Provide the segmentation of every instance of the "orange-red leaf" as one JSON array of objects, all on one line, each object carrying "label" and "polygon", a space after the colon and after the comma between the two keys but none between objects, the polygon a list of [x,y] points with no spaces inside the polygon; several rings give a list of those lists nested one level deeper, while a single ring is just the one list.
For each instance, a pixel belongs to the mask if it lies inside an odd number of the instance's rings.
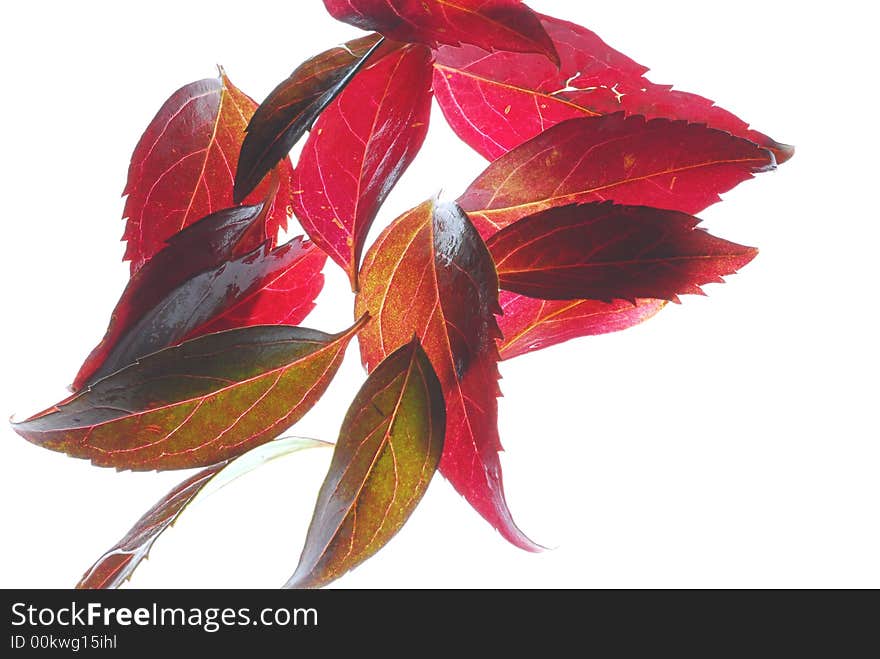
[{"label": "orange-red leaf", "polygon": [[439,470],[485,519],[513,544],[532,551],[539,548],[516,527],[504,498],[499,455],[501,448],[497,425],[498,355],[496,342],[500,335],[495,316],[500,310],[498,303],[498,281],[489,251],[465,215],[455,204],[438,205],[431,200],[399,217],[368,251],[361,273],[361,289],[356,302],[357,314],[369,313],[373,320],[364,328],[359,340],[363,362],[370,371],[392,353],[418,335],[443,387],[447,414],[445,448]]},{"label": "orange-red leaf", "polygon": [[722,276],[733,274],[755,258],[757,250],[719,239],[696,227],[701,220],[687,214],[639,206],[626,206],[606,202],[566,206],[547,210],[520,220],[497,233],[486,242],[495,262],[501,289],[535,298],[549,300],[599,300],[607,302],[618,299],[634,301],[640,297],[676,301],[681,294],[702,294],[701,285],[723,282]]},{"label": "orange-red leaf", "polygon": [[419,151],[427,133],[430,115],[432,71],[430,50],[420,45],[409,45],[397,48],[360,72],[319,118],[304,147],[295,171],[293,203],[296,215],[311,239],[348,273],[353,289],[357,290],[357,272],[367,234],[383,202]]},{"label": "orange-red leaf", "polygon": [[37,445],[75,457],[89,459],[96,465],[135,470],[164,470],[208,466],[239,455],[272,439],[302,417],[322,395],[340,366],[346,346],[366,321],[362,320],[338,336],[289,326],[247,328],[207,335],[151,355],[103,379],[78,394],[13,427],[18,434]]},{"label": "orange-red leaf", "polygon": [[374,555],[400,530],[424,495],[441,459],[445,429],[445,413],[442,387],[419,341],[415,339],[384,360],[372,373],[353,402],[343,423],[328,474],[322,486],[298,567],[285,588],[316,588],[327,584]]},{"label": "orange-red leaf", "polygon": [[703,97],[652,83],[643,76],[648,70],[606,45],[598,36],[584,27],[543,15],[540,19],[561,57],[561,66],[557,67],[543,57],[525,53],[500,52],[488,53],[474,46],[440,48],[437,54],[435,86],[438,102],[451,126],[464,141],[490,160],[494,160],[565,119],[608,114],[623,111],[628,115],[684,120],[694,123],[702,123],[750,140],[773,151],[780,164],[793,156],[793,149],[749,128],[747,123]]},{"label": "orange-red leaf", "polygon": [[[245,129],[257,106],[255,102],[233,85],[225,75],[192,83],[180,89],[164,104],[143,135],[133,154],[125,190],[127,197],[124,214],[127,221],[123,238],[127,241],[125,258],[131,261],[132,274],[163,248],[167,239],[196,221],[212,213],[233,206],[233,182]],[[292,168],[288,159],[277,167],[280,180],[278,196],[268,202],[271,207],[267,217],[265,235],[273,244],[279,228],[285,228],[290,205],[289,194]],[[256,203],[264,200],[273,184],[267,179],[245,202]]]},{"label": "orange-red leaf", "polygon": [[555,63],[559,63],[559,55],[536,14],[519,0],[323,0],[328,12],[337,19],[367,30],[374,30],[399,41],[421,43],[435,48],[440,44],[472,44],[487,50],[501,50],[530,53],[539,53]]},{"label": "orange-red leaf", "polygon": [[553,127],[492,163],[458,201],[485,238],[521,218],[549,208],[576,203],[611,200],[623,204],[642,205],[696,214],[719,200],[719,195],[761,172],[776,168],[773,153],[746,140],[702,125],[662,119],[647,120],[637,116],[627,117],[619,113],[607,116],[568,120]]}]

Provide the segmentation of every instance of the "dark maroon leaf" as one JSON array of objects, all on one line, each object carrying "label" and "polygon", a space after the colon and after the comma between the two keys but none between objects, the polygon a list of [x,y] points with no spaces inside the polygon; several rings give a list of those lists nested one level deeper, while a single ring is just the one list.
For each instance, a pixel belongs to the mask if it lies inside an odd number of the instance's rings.
[{"label": "dark maroon leaf", "polygon": [[618,299],[635,301],[638,297],[677,301],[680,294],[702,294],[701,286],[708,283],[723,283],[722,277],[736,272],[755,258],[757,250],[721,240],[697,228],[700,220],[684,213],[637,206],[626,206],[605,202],[554,208],[520,220],[497,233],[488,240],[487,245],[495,261],[501,288],[519,294],[546,300],[577,300],[590,299],[608,302]]},{"label": "dark maroon leaf", "polygon": [[186,340],[209,333],[257,325],[299,325],[315,307],[315,300],[323,289],[324,281],[322,270],[326,261],[326,255],[311,243],[302,242],[301,238],[296,238],[285,246],[279,247],[263,259],[256,259],[249,267],[255,274],[262,270],[261,278],[245,289],[240,290],[221,303],[222,309],[206,323],[195,328],[186,335]]},{"label": "dark maroon leaf", "polygon": [[[319,293],[323,282],[320,272],[325,262],[325,255],[312,244],[297,238],[271,251],[266,244],[251,253],[194,276],[164,296],[160,302],[133,321],[127,330],[120,333],[106,351],[106,356],[88,379],[89,384],[132,363],[137,359],[167,347],[218,329],[229,329],[229,325],[246,326],[257,324],[281,324],[285,321],[299,322],[312,310],[314,297]],[[270,318],[264,313],[251,318],[248,312],[251,305],[260,303],[256,296],[267,295],[278,297],[268,308],[277,315]],[[307,285],[272,290],[277,281],[288,276],[295,281],[301,277]],[[238,323],[219,323],[228,312]],[[294,292],[293,298],[283,294]]]},{"label": "dark maroon leaf", "polygon": [[382,43],[381,35],[370,35],[324,52],[300,65],[288,78],[274,89],[256,111],[250,121],[242,146],[235,177],[234,196],[236,203],[247,197],[273,167],[285,158],[291,149],[310,128],[321,113],[346,86]]},{"label": "dark maroon leaf", "polygon": [[168,239],[166,246],[132,276],[113,312],[107,332],[101,342],[91,353],[76,376],[72,389],[79,390],[89,381],[107,358],[110,351],[135,323],[173,291],[199,273],[214,269],[229,260],[253,251],[264,242],[263,231],[260,227],[264,220],[264,204],[232,208],[209,215]]}]

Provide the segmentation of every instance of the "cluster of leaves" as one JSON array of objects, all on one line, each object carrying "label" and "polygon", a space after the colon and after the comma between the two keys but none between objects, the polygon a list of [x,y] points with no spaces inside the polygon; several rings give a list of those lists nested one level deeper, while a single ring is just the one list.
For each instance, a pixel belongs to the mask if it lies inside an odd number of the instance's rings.
[{"label": "cluster of leaves", "polygon": [[[791,158],[793,152],[706,99],[647,81],[644,70],[583,27],[536,13],[517,0],[323,0],[332,16],[374,33],[319,54],[296,69],[259,107],[223,74],[179,89],[163,106],[135,149],[128,178],[125,237],[132,276],[111,318],[107,333],[76,374],[72,397],[14,426],[30,442],[105,466],[134,470],[206,468],[170,493],[84,575],[81,588],[115,587],[128,578],[157,538],[207,484],[315,443],[275,440],[323,395],[355,336],[369,376],[345,417],[300,561],[287,587],[321,587],[375,553],[406,521],[438,469],[481,515],[512,543],[526,550],[540,549],[515,524],[504,498],[497,417],[498,362],[572,339],[626,329],[747,265],[757,251],[710,236],[694,217],[732,187]],[[418,153],[428,131],[432,96],[457,134],[492,163],[454,203],[427,200],[393,221],[365,254],[366,237],[386,197]],[[355,324],[334,335],[299,327],[324,285],[322,270],[328,256],[347,272],[356,298]],[[309,235],[276,244],[292,214]],[[308,132],[295,168],[286,154]]]}]

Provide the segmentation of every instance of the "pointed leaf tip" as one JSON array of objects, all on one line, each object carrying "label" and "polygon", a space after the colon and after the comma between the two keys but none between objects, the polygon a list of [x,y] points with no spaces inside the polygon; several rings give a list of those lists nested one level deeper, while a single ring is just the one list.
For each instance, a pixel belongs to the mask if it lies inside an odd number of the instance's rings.
[{"label": "pointed leaf tip", "polygon": [[736,272],[755,258],[757,250],[716,238],[697,227],[700,220],[685,213],[603,202],[553,208],[515,222],[490,238],[488,245],[495,261],[502,289],[539,299],[552,300],[597,300],[609,303],[615,300],[658,299],[679,302],[679,294],[703,294],[701,286],[710,283],[723,283],[722,277]]},{"label": "pointed leaf tip", "polygon": [[341,364],[347,345],[367,320],[363,319],[337,336],[290,326],[261,326],[210,334],[152,354],[101,380],[80,393],[13,427],[16,432],[32,443],[79,458],[89,459],[96,465],[132,470],[162,470],[201,467],[232,458],[268,441],[300,419],[322,396]]},{"label": "pointed leaf tip", "polygon": [[[233,173],[237,166],[245,128],[258,105],[234,85],[222,71],[220,77],[207,79],[186,85],[170,97],[147,128],[134,151],[124,193],[127,197],[125,204],[126,229],[123,237],[127,244],[125,258],[131,261],[132,274],[164,247],[167,239],[199,219],[240,202],[257,203],[266,199],[267,183],[256,189],[253,195],[233,201]],[[279,168],[284,194],[273,200],[265,234],[271,237],[287,226],[287,215],[292,167],[289,160],[280,161]]]},{"label": "pointed leaf tip", "polygon": [[593,201],[608,201],[696,213],[719,201],[721,194],[775,165],[772,152],[748,140],[700,124],[617,114],[568,120],[554,126],[493,162],[471,185],[459,201],[483,236],[487,237],[519,219],[553,207]]},{"label": "pointed leaf tip", "polygon": [[504,337],[499,346],[500,358],[507,360],[583,337],[601,335],[630,329],[656,316],[668,303],[663,300],[637,300],[635,304],[625,300],[618,300],[608,303],[595,300],[547,301],[528,297],[502,290],[500,300],[504,313],[498,320]]},{"label": "pointed leaf tip", "polygon": [[223,462],[205,469],[176,487],[146,513],[117,544],[100,557],[83,576],[77,585],[76,589],[116,589],[130,578],[138,566],[148,555],[157,539],[171,526],[176,523],[185,510],[198,499],[208,496],[212,491],[216,491],[238,478],[269,462],[305,449],[333,446],[325,442],[296,438],[275,440],[250,451],[236,460]]},{"label": "pointed leaf tip", "polygon": [[463,141],[492,161],[558,123],[571,118],[605,115],[623,111],[628,115],[641,115],[651,118],[685,119],[731,133],[773,150],[780,165],[793,156],[794,150],[749,127],[748,123],[705,98],[652,82],[645,77],[647,69],[611,48],[591,31],[569,22],[547,16],[540,16],[541,23],[559,52],[561,64],[556,68],[546,58],[533,54],[498,51],[490,53],[473,46],[456,47],[442,46],[437,53],[434,88],[438,103],[450,125]]}]

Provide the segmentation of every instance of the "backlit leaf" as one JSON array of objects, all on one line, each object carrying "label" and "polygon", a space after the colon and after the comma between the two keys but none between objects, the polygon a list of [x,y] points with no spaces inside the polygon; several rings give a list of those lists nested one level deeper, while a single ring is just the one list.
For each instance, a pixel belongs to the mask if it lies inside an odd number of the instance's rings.
[{"label": "backlit leaf", "polygon": [[[246,126],[256,108],[256,102],[237,89],[222,72],[220,77],[192,83],[179,90],[164,104],[143,135],[133,154],[125,190],[127,196],[124,215],[127,219],[124,238],[127,242],[125,258],[131,261],[132,274],[166,245],[167,239],[199,219],[233,205],[233,179]],[[279,228],[286,228],[292,167],[288,159],[279,164],[278,197],[270,200],[265,235],[273,244]],[[273,184],[268,179],[244,201],[255,204],[265,199]]]},{"label": "backlit leaf", "polygon": [[311,239],[348,272],[353,289],[357,289],[357,272],[367,234],[383,202],[419,151],[427,133],[430,115],[432,71],[430,50],[422,46],[411,45],[398,48],[364,69],[320,116],[304,147],[295,171],[293,203],[296,215]]},{"label": "backlit leaf", "polygon": [[34,444],[75,457],[89,459],[96,465],[135,470],[163,470],[208,466],[239,455],[275,437],[302,417],[322,395],[340,366],[347,345],[367,319],[363,319],[338,336],[289,326],[247,328],[207,335],[151,355],[102,380],[57,405],[21,423],[12,423],[15,431]]},{"label": "backlit leaf", "polygon": [[558,62],[558,55],[552,42],[542,26],[537,14],[517,0],[324,0],[325,8],[337,19],[367,30],[376,31],[398,41],[422,43],[433,48],[441,44],[458,45],[462,43],[479,46],[486,50],[502,50],[518,52],[538,53],[554,62]]},{"label": "backlit leaf", "polygon": [[623,206],[606,202],[566,206],[547,210],[518,221],[492,236],[487,245],[495,261],[501,289],[545,300],[631,300],[647,298],[677,301],[680,294],[702,294],[701,286],[708,283],[723,283],[722,277],[736,272],[755,258],[757,250],[725,241],[696,228],[700,220],[684,213],[637,206]]},{"label": "backlit leaf", "polygon": [[500,358],[506,360],[566,342],[575,338],[600,335],[629,329],[656,316],[668,304],[661,300],[637,300],[635,304],[625,300],[618,300],[608,303],[592,300],[556,301],[541,300],[503,291],[499,295],[503,314],[498,320],[504,338],[499,345]]},{"label": "backlit leaf", "polygon": [[139,565],[149,554],[156,540],[169,528],[176,523],[183,512],[193,504],[242,476],[269,462],[309,448],[333,446],[316,440],[296,438],[276,439],[254,449],[234,460],[228,460],[212,466],[196,474],[176,487],[146,513],[137,522],[121,540],[97,560],[77,584],[76,589],[116,589],[129,579]]},{"label": "backlit leaf", "polygon": [[620,113],[598,117],[568,120],[555,126],[492,163],[458,201],[485,238],[519,219],[549,208],[576,203],[609,200],[624,204],[642,205],[695,214],[720,200],[719,195],[757,174],[776,167],[774,154],[748,141],[698,124],[660,119],[648,121],[638,116],[625,117]]},{"label": "backlit leaf", "polygon": [[496,342],[500,335],[494,314],[499,313],[497,276],[489,252],[466,216],[455,204],[438,205],[431,200],[398,218],[368,251],[361,273],[361,289],[356,302],[357,314],[369,313],[372,318],[359,337],[362,360],[370,371],[389,355],[418,335],[443,387],[447,416],[445,447],[440,470],[453,485],[509,542],[528,550],[540,549],[515,526],[504,497],[499,455],[501,448],[497,425],[498,355]]},{"label": "backlit leaf", "polygon": [[273,90],[252,116],[247,127],[235,175],[234,199],[239,202],[249,195],[276,164],[284,160],[291,149],[312,126],[320,114],[347,85],[380,45],[382,39],[380,35],[370,35],[324,52],[306,61]]},{"label": "backlit leaf", "polygon": [[557,67],[544,57],[527,53],[489,52],[473,46],[456,47],[444,46],[438,50],[434,85],[439,104],[451,126],[464,141],[490,160],[494,160],[565,119],[614,113],[620,111],[649,118],[681,119],[710,126],[750,140],[773,151],[780,164],[793,156],[793,149],[749,128],[748,124],[707,99],[663,85],[656,85],[645,78],[646,69],[608,46],[591,31],[566,21],[544,16],[540,19],[561,57],[561,67]]},{"label": "backlit leaf", "polygon": [[245,264],[244,270],[255,274],[253,279],[244,278],[246,287],[237,291],[220,305],[222,309],[207,322],[195,328],[186,335],[186,340],[210,333],[257,325],[299,325],[314,309],[316,299],[323,289],[324,279],[322,272],[327,256],[312,243],[303,242],[301,238],[295,238],[289,242],[268,253],[264,251],[252,257],[252,262]]},{"label": "backlit leaf", "polygon": [[343,423],[328,475],[323,483],[298,567],[285,588],[318,588],[341,576],[379,551],[400,529],[423,497],[441,459],[445,429],[445,409],[441,386],[429,360],[416,339],[391,355],[374,370],[354,400]]}]

